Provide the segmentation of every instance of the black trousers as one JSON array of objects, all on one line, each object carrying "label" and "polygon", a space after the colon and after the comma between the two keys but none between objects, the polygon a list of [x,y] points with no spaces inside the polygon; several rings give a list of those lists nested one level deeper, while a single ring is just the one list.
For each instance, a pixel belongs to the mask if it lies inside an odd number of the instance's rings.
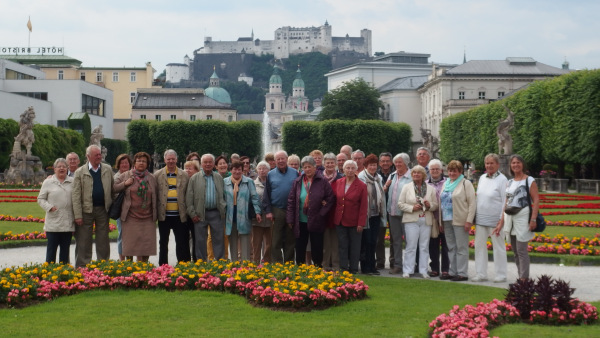
[{"label": "black trousers", "polygon": [[369,217],[369,229],[363,229],[362,235],[361,246],[360,263],[362,272],[365,273],[375,272],[376,268],[375,256],[375,252],[379,231],[381,221],[379,216]]},{"label": "black trousers", "polygon": [[189,228],[187,224],[182,222],[181,221],[179,216],[167,216],[164,221],[158,221],[159,233],[159,265],[168,264],[168,248],[170,232],[172,228],[175,237],[176,247],[176,254],[178,262],[191,260],[189,242]]},{"label": "black trousers", "polygon": [[299,224],[300,235],[299,238],[296,238],[296,261],[297,265],[305,264],[306,263],[310,264],[312,262],[306,262],[306,248],[310,236],[311,249],[311,253],[313,264],[317,266],[322,267],[323,255],[323,240],[324,234],[321,232],[312,232],[308,231],[307,227],[307,223],[301,222]]},{"label": "black trousers", "polygon": [[69,264],[69,249],[71,242],[72,232],[46,232],[47,241],[46,262],[51,263],[57,262],[56,257],[57,249],[60,248],[59,258],[59,262],[65,264]]},{"label": "black trousers", "polygon": [[444,233],[440,233],[438,238],[430,238],[429,247],[429,252],[431,261],[430,264],[431,271],[434,272],[440,273],[440,245],[442,249],[441,252],[441,273],[449,271],[449,265],[448,249]]}]

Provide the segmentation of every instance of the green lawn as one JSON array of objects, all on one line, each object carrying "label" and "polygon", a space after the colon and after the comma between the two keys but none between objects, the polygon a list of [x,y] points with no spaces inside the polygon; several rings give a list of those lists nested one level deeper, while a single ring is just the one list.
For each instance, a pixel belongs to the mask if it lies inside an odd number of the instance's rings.
[{"label": "green lawn", "polygon": [[[258,336],[262,337],[281,336],[401,336],[426,337],[428,330],[428,324],[439,315],[448,311],[455,305],[475,304],[503,298],[505,290],[496,288],[435,281],[364,276],[364,280],[370,287],[368,299],[349,303],[342,306],[311,312],[288,312],[252,307],[241,296],[205,291],[169,292],[140,290],[136,291],[95,291],[58,299],[21,309],[1,309],[2,335],[9,336],[182,336],[192,335],[213,336]],[[600,329],[600,324],[590,327],[568,327],[571,336],[589,336]],[[549,336],[557,332],[555,327],[535,326],[535,333],[539,336]],[[521,329],[519,325],[511,325],[504,329]],[[507,337],[512,335],[500,334]]]}]

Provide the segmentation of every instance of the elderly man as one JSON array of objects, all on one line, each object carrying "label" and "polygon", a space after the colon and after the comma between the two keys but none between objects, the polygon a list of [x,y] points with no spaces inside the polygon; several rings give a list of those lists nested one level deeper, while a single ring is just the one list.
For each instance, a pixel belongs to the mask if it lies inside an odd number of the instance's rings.
[{"label": "elderly man", "polygon": [[217,173],[213,173],[215,158],[212,154],[204,154],[201,158],[201,171],[193,175],[188,184],[185,198],[187,211],[194,224],[196,255],[197,259],[207,260],[207,243],[208,227],[210,226],[214,255],[216,260],[223,258],[225,250],[224,239],[224,225],[226,206],[224,195],[224,182],[222,177]]},{"label": "elderly man", "polygon": [[70,177],[74,177],[75,172],[78,168],[80,163],[80,159],[77,153],[72,152],[68,154],[67,153],[66,160],[68,164],[68,170],[67,175]]},{"label": "elderly man", "polygon": [[72,204],[76,226],[75,231],[76,246],[75,251],[76,267],[84,267],[92,260],[92,240],[95,226],[95,233],[96,255],[97,260],[106,260],[110,259],[109,228],[109,221],[108,210],[112,202],[112,187],[114,182],[112,168],[108,165],[102,163],[102,157],[101,148],[95,145],[90,145],[86,150],[87,163],[82,166],[75,171],[72,195]]},{"label": "elderly man", "polygon": [[185,199],[189,178],[186,172],[177,167],[177,153],[171,149],[167,149],[164,154],[165,167],[154,173],[156,179],[158,192],[157,198],[158,202],[157,209],[159,236],[159,266],[168,264],[168,248],[170,232],[172,229],[175,237],[177,262],[191,261],[189,242],[189,229],[187,223],[187,215]]},{"label": "elderly man", "polygon": [[351,146],[349,145],[345,145],[341,147],[340,152],[346,154],[347,158],[347,159],[351,159],[351,157],[353,150]]},{"label": "elderly man", "polygon": [[[392,173],[392,154],[388,152],[384,152],[379,155],[379,168],[377,172],[382,179],[382,185],[385,185],[389,177]],[[378,232],[378,236],[376,248],[376,259],[377,269],[385,269],[385,241],[386,227],[389,227],[389,224],[384,224],[385,227]],[[385,199],[387,203],[388,197],[388,193],[386,192]],[[385,223],[390,223],[387,219]]]},{"label": "elderly man", "polygon": [[363,171],[364,169],[364,162],[365,156],[364,152],[359,149],[352,153],[352,160],[356,162],[357,164],[357,174]]},{"label": "elderly man", "polygon": [[294,168],[288,167],[287,162],[288,156],[285,151],[279,151],[275,153],[276,168],[272,170],[268,173],[263,196],[262,207],[268,220],[273,222],[272,231],[272,262],[294,262],[295,237],[292,228],[287,226],[286,219],[287,199],[294,180],[298,177],[298,173]]},{"label": "elderly man", "polygon": [[426,147],[419,147],[417,150],[417,156],[416,154],[418,164],[425,168],[425,169],[427,173],[427,179],[430,179],[430,175],[428,165],[431,158],[431,155],[429,151]]},{"label": "elderly man", "polygon": [[343,166],[344,164],[349,158],[345,153],[341,152],[336,157],[337,166],[338,170],[339,173],[344,174],[343,170]]}]

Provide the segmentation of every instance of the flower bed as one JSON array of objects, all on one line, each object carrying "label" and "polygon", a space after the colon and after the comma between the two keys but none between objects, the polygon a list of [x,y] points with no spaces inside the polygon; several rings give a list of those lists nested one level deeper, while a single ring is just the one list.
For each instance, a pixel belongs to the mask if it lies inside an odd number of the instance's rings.
[{"label": "flower bed", "polygon": [[39,264],[28,266],[7,268],[0,271],[0,303],[7,306],[26,305],[33,301],[46,300],[87,290],[98,289],[114,289],[118,288],[145,289],[157,288],[169,290],[211,290],[229,292],[244,296],[252,304],[270,307],[307,310],[338,305],[348,301],[366,298],[368,286],[362,281],[347,273],[339,273],[327,272],[314,266],[287,264],[266,264],[257,266],[249,262],[230,262],[222,260],[210,262],[182,263],[174,267],[167,265],[156,267],[149,263],[108,261],[92,262],[86,268],[76,269],[69,265]]},{"label": "flower bed", "polygon": [[[577,237],[569,238],[561,234],[551,237],[545,234],[535,234],[531,242],[536,243],[544,243],[540,245],[528,245],[528,251],[532,252],[554,254],[577,255],[592,256],[600,256],[600,234],[596,234],[594,238],[590,239],[583,237]],[[492,243],[488,240],[487,245],[488,250],[492,250]],[[512,248],[511,244],[506,243],[506,250],[510,251]],[[469,245],[470,248],[474,248],[474,240],[470,240]]]},{"label": "flower bed", "polygon": [[[0,233],[0,242],[4,241],[19,240],[33,240],[46,239],[46,235],[44,231],[32,231],[34,232],[27,231],[20,233],[14,233],[11,231],[4,233]],[[26,217],[20,216],[0,215],[0,221],[24,222],[27,223],[44,223],[45,219],[43,218],[37,218],[30,215]],[[117,231],[116,224],[109,223],[109,232]],[[94,226],[94,232],[95,230],[95,224]]]}]

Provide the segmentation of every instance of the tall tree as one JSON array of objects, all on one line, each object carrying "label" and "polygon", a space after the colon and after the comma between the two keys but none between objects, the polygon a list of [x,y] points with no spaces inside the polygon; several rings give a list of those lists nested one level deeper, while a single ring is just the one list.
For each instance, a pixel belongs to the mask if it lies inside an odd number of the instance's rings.
[{"label": "tall tree", "polygon": [[383,103],[379,100],[380,94],[376,88],[359,78],[348,82],[326,94],[322,102],[323,110],[319,116],[319,120],[339,119],[344,120],[362,119],[367,120],[373,120],[380,119],[380,114],[379,109],[383,107]]}]

